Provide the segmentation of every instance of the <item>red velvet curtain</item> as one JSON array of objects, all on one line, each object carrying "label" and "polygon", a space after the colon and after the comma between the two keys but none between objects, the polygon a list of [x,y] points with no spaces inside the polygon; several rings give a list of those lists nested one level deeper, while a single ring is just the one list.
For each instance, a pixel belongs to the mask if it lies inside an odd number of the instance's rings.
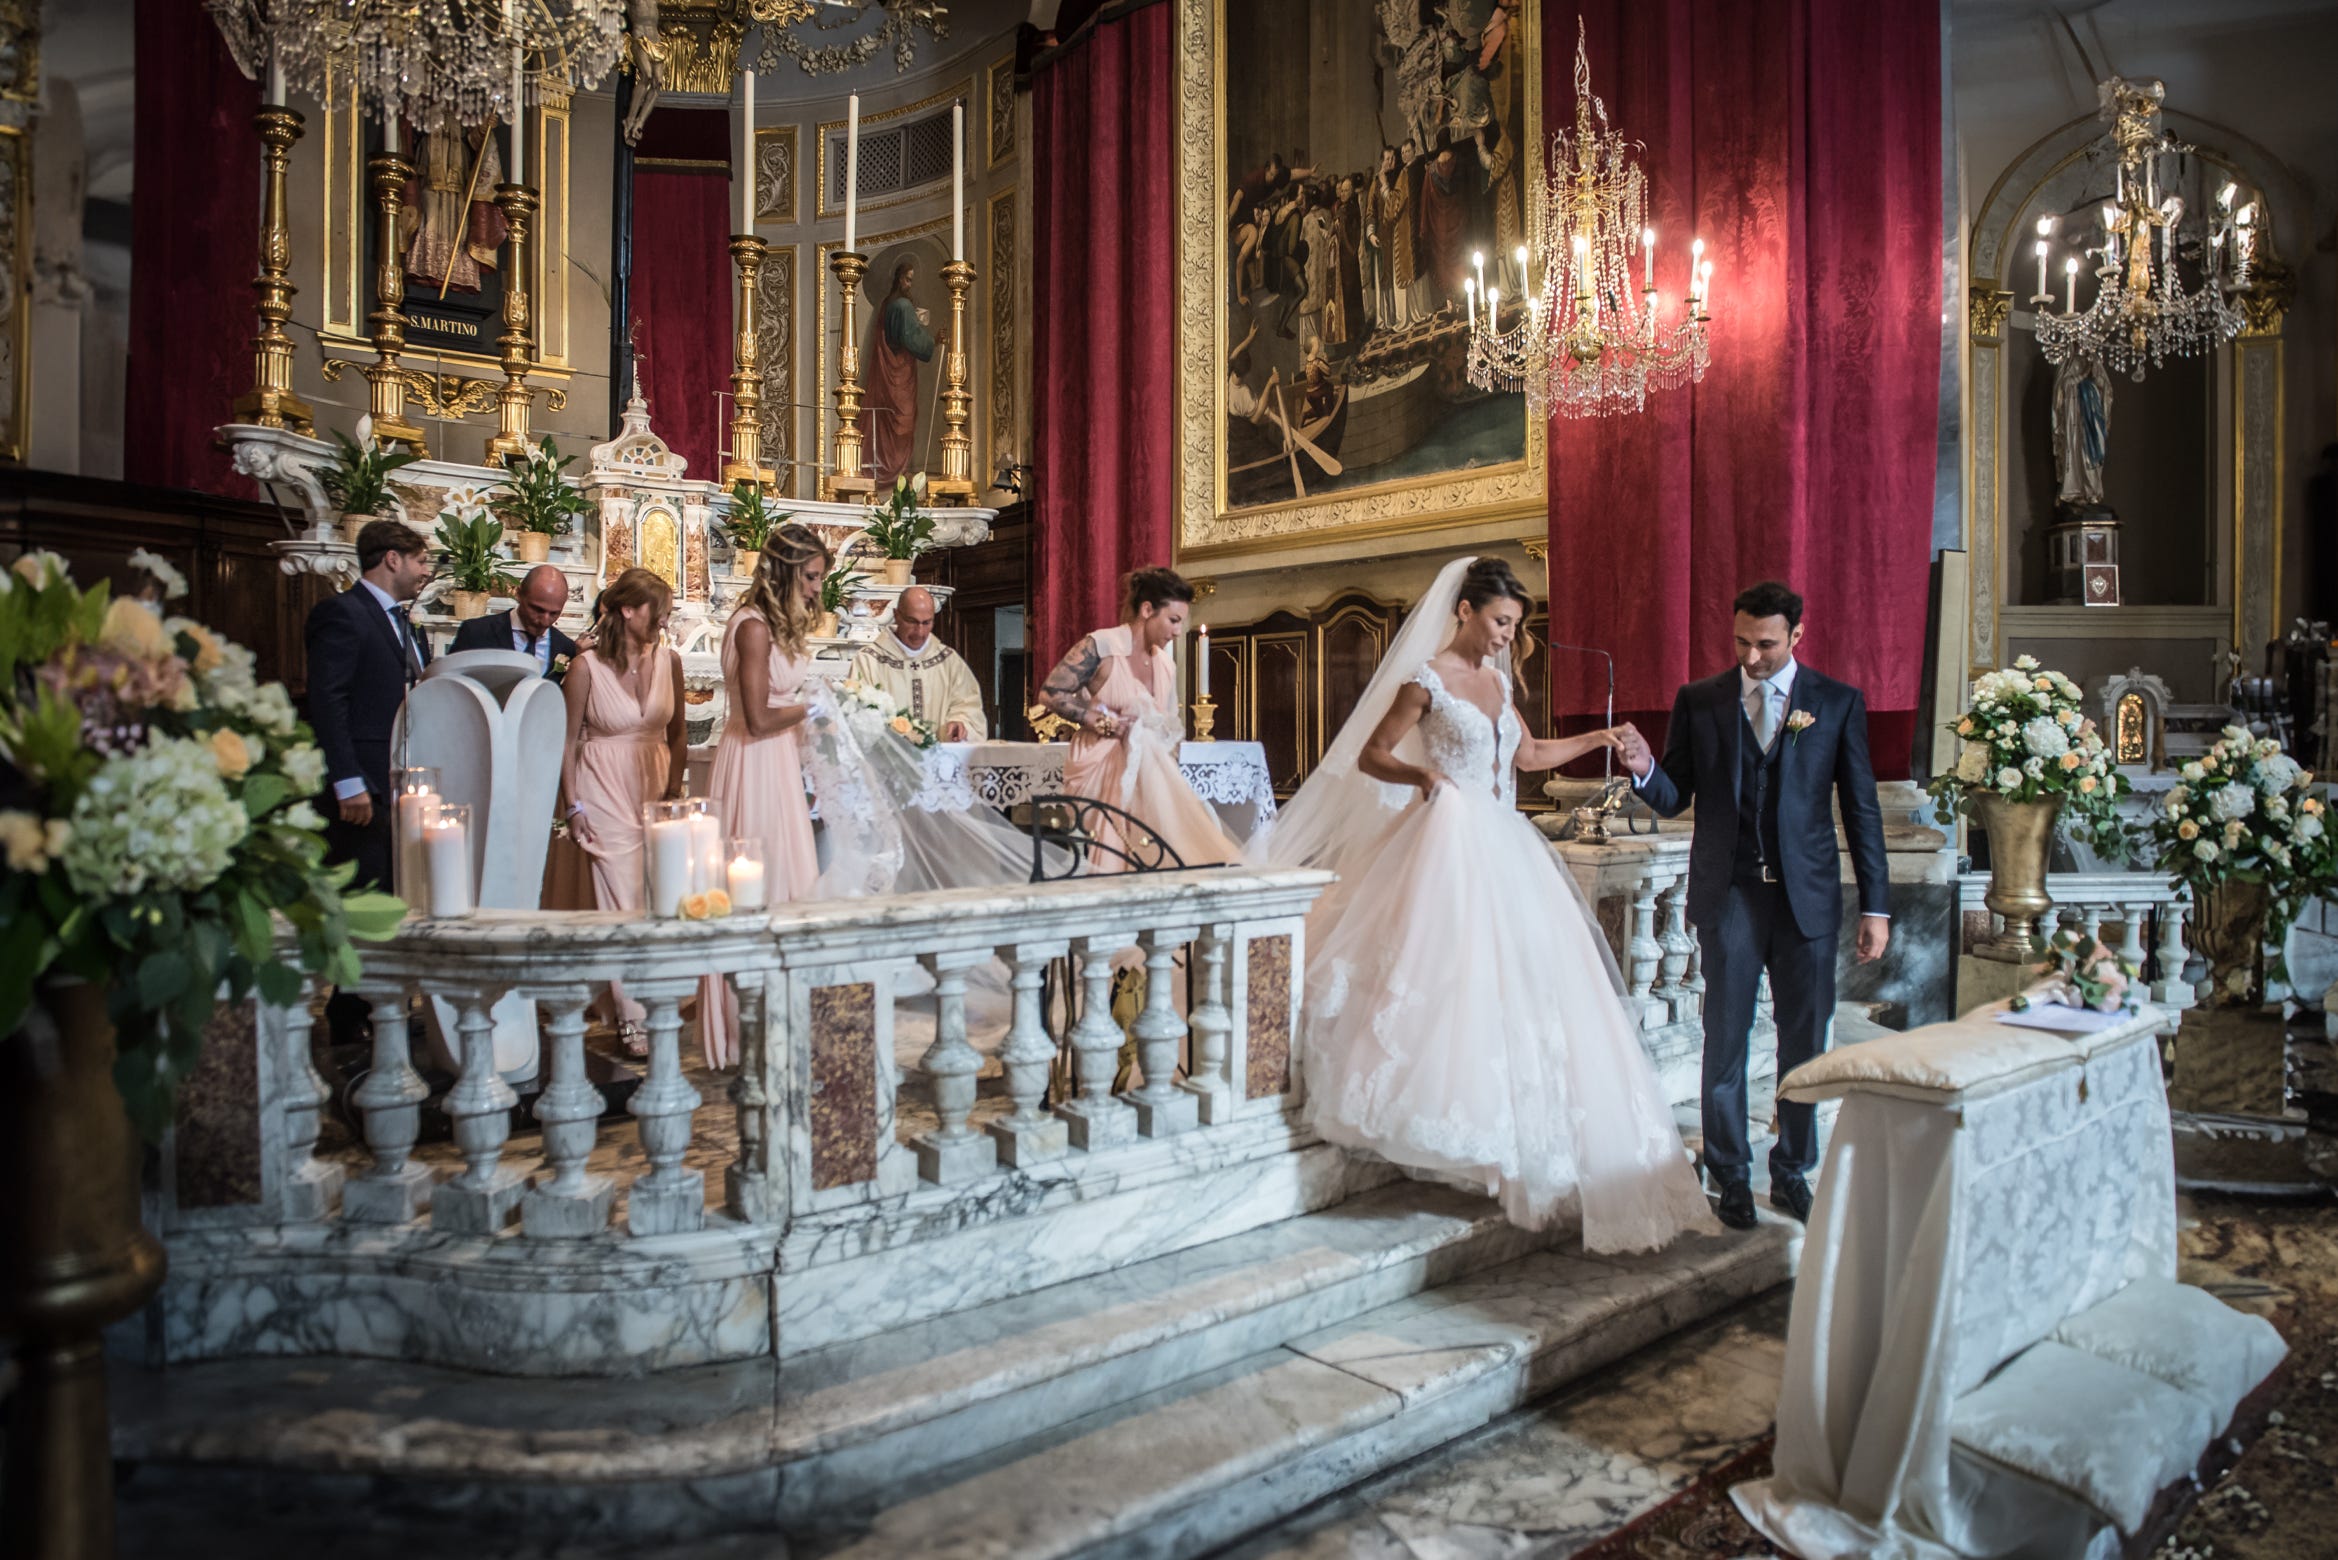
[{"label": "red velvet curtain", "polygon": [[230,419],[234,398],[252,389],[252,339],[258,327],[252,283],[257,271],[261,150],[253,125],[259,90],[237,70],[210,16],[193,0],[137,0],[135,15],[134,162],[137,214],[133,235],[124,467],[128,480],[247,497],[251,489],[212,442],[214,428]]},{"label": "red velvet curtain", "polygon": [[[1711,369],[1700,387],[1657,395],[1639,416],[1551,422],[1549,486],[1553,638],[1614,652],[1617,707],[1658,742],[1677,687],[1729,665],[1732,596],[1755,579],[1783,578],[1806,597],[1805,661],[1866,690],[1878,775],[1906,775],[1923,654],[1936,440],[1941,266],[1938,9],[1933,0],[1581,0],[1594,87],[1623,133],[1645,142],[1665,318],[1678,308],[1695,235],[1714,262]],[[1572,119],[1576,5],[1547,0],[1542,10],[1547,124]],[[1600,713],[1606,685],[1597,658],[1553,655],[1554,710],[1578,718]]]},{"label": "red velvet curtain", "polygon": [[1031,92],[1034,132],[1034,311],[1033,434],[1036,516],[1028,640],[1035,679],[1082,634],[1118,621],[1121,577],[1135,567],[1172,561],[1175,480],[1172,460],[1175,221],[1172,6],[1155,4],[1102,23],[1036,71]]},{"label": "red velvet curtain", "polygon": [[641,384],[658,435],[689,461],[689,476],[719,481],[723,424],[714,391],[729,384],[735,287],[729,249],[733,215],[730,163],[731,121],[728,109],[659,108],[652,114],[636,149],[631,300],[642,364]]}]

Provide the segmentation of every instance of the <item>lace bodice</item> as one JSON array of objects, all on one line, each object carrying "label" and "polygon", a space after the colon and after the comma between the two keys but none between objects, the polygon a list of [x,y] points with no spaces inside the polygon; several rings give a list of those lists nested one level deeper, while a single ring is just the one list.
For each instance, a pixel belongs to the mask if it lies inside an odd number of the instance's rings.
[{"label": "lace bodice", "polygon": [[1508,679],[1503,680],[1504,705],[1499,721],[1490,724],[1481,708],[1448,690],[1432,667],[1424,664],[1412,680],[1429,694],[1429,706],[1420,724],[1427,765],[1467,791],[1490,786],[1492,794],[1506,805],[1516,804],[1515,757],[1523,734],[1508,697]]}]

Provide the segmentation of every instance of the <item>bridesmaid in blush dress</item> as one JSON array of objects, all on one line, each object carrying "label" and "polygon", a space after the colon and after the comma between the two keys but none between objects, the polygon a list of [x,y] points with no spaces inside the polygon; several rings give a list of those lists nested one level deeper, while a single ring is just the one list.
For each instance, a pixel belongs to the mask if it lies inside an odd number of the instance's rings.
[{"label": "bridesmaid in blush dress", "polygon": [[[1195,591],[1183,578],[1167,568],[1145,568],[1128,577],[1123,624],[1086,635],[1048,675],[1039,697],[1054,714],[1079,726],[1070,740],[1064,775],[1065,792],[1111,803],[1144,822],[1189,868],[1236,861],[1240,850],[1220,825],[1213,809],[1195,792],[1178,767],[1182,736],[1173,647],[1187,621]],[[1125,865],[1108,848],[1093,852],[1093,871],[1121,871]],[[1115,826],[1105,822],[1098,827],[1099,844],[1128,849]]]},{"label": "bridesmaid in blush dress", "polygon": [[[815,533],[792,523],[775,530],[726,629],[720,656],[730,707],[713,763],[708,793],[726,838],[760,838],[765,852],[768,894],[773,904],[808,897],[820,872],[803,777],[801,750],[802,724],[811,708],[806,684],[812,668],[809,640],[819,612],[819,590],[832,562]],[[711,976],[702,985],[698,1011],[706,1060],[713,1069],[737,1065],[739,1049],[736,999],[726,981]]]},{"label": "bridesmaid in blush dress", "polygon": [[[685,781],[686,745],[680,657],[657,642],[671,607],[671,589],[661,577],[646,569],[631,567],[605,588],[596,602],[592,646],[576,655],[562,684],[568,727],[560,804],[572,838],[589,859],[593,899],[597,909],[639,911],[644,898],[641,809],[649,801],[680,796]],[[644,1009],[612,981],[609,997],[625,1043],[635,1054],[645,1054]]]}]

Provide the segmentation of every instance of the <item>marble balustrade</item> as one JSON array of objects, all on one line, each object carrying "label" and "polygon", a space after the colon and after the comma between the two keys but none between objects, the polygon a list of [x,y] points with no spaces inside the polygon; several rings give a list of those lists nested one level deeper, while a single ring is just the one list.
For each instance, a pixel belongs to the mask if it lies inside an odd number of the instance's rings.
[{"label": "marble balustrade", "polygon": [[[309,1061],[309,1008],[261,1009],[247,1041],[258,1057],[257,1196],[205,1208],[176,1202],[166,1173],[153,1214],[171,1249],[171,1273],[144,1347],[166,1361],[256,1353],[376,1354],[532,1374],[618,1374],[821,1347],[1310,1212],[1389,1177],[1320,1143],[1299,1124],[1298,1030],[1305,915],[1331,877],[1310,871],[1210,870],[781,907],[768,916],[692,922],[600,913],[485,912],[464,920],[417,919],[366,954],[362,991],[373,1007],[372,1061],[349,1095],[366,1150],[354,1168],[316,1155],[327,1089]],[[586,1067],[587,1008],[615,980],[647,1007],[649,1050],[624,1123],[610,1123]],[[705,975],[727,976],[741,1008],[741,1060],[720,1102],[700,1092],[712,1075],[684,1067],[685,1013]],[[516,1094],[494,1067],[493,1009],[515,993],[541,1014],[545,1086],[531,1103],[537,1131],[514,1139]],[[440,1099],[460,1163],[416,1159],[427,1088],[416,1066],[420,996],[447,1014],[461,1074]],[[1124,1029],[1111,1013],[1115,962],[1143,967],[1146,997],[1126,1031],[1137,1065],[1115,1092]],[[914,1067],[896,1058],[896,1019],[908,1011],[932,1030]],[[991,1079],[969,1028],[975,1006],[990,1009]],[[704,1125],[718,1110],[736,1126],[710,1163]],[[1068,1048],[1076,1082],[1050,1101],[1050,1071]]]},{"label": "marble balustrade", "polygon": [[[2077,930],[2114,948],[2149,979],[2149,1000],[2164,1008],[2183,1009],[2198,1002],[2197,983],[2206,975],[2186,946],[2186,928],[2192,908],[2189,888],[2166,873],[2145,871],[2048,873],[2046,885],[2057,927]],[[1967,951],[2002,929],[2002,918],[1989,911],[1984,901],[1991,875],[1985,872],[1965,872],[1958,876],[1959,905]]]}]

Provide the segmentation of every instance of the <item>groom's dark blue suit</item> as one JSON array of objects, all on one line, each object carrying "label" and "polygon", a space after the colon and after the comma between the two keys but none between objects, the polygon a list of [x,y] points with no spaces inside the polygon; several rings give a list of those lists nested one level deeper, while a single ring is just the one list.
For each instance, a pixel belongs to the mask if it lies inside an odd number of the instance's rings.
[{"label": "groom's dark blue suit", "polygon": [[[1641,796],[1666,818],[1696,803],[1686,909],[1700,939],[1705,987],[1702,1110],[1706,1163],[1716,1181],[1741,1180],[1750,1173],[1746,1086],[1748,1044],[1762,970],[1770,972],[1781,1074],[1822,1051],[1833,1009],[1842,891],[1833,804],[1838,800],[1863,914],[1888,915],[1887,860],[1867,742],[1867,715],[1862,692],[1796,663],[1787,709],[1766,751],[1749,720],[1739,668],[1682,687],[1673,706],[1664,756],[1639,783]],[[1780,1138],[1771,1155],[1772,1173],[1807,1174],[1817,1159],[1811,1106],[1779,1102]]]}]

